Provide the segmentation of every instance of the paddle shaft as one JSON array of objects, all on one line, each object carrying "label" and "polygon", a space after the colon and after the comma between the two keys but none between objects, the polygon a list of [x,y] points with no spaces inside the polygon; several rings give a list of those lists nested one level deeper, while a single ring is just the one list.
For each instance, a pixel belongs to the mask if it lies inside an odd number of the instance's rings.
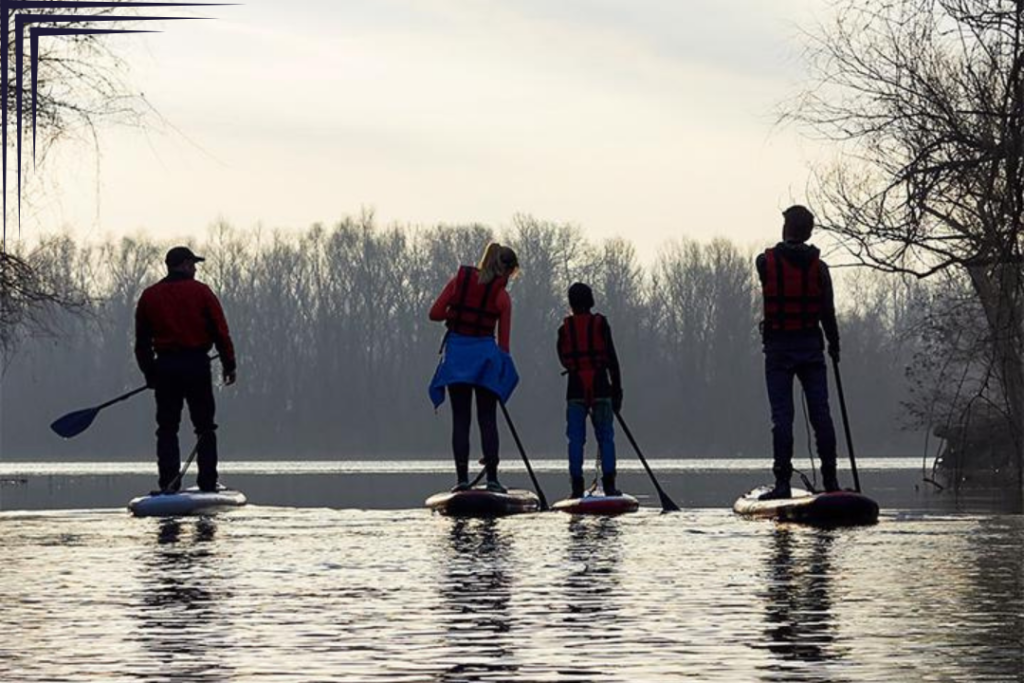
[{"label": "paddle shaft", "polygon": [[[147,385],[144,385],[126,393],[116,398],[110,400],[93,408],[93,410],[98,411],[110,406],[121,401],[123,401],[145,390],[151,388]],[[219,358],[219,354],[216,354],[208,359],[212,361]]]},{"label": "paddle shaft", "polygon": [[108,401],[93,408],[97,412],[118,402],[123,401],[149,388],[148,385],[143,385],[118,397]]},{"label": "paddle shaft", "polygon": [[664,512],[681,510],[676,503],[666,494],[660,486],[639,447],[629,428],[621,416],[620,412],[615,412],[616,417],[652,482],[659,496],[662,506]]},{"label": "paddle shaft", "polygon": [[861,493],[861,488],[855,458],[854,450],[845,398],[838,361],[833,357],[832,362],[836,383],[837,391],[840,402],[841,413],[847,445],[852,474],[856,492]]},{"label": "paddle shaft", "polygon": [[180,483],[197,454],[199,445],[203,435],[199,435],[195,444],[184,465],[175,478],[171,483],[161,490],[161,493],[166,493],[175,489]]},{"label": "paddle shaft", "polygon": [[514,439],[540,501],[541,510],[547,511],[549,507],[544,494],[535,475],[514,425],[504,403],[499,401],[505,420]]}]

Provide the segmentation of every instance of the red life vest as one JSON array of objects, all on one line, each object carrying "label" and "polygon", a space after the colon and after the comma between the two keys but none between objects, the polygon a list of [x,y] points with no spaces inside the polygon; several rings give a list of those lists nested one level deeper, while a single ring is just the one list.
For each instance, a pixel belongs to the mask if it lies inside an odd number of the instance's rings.
[{"label": "red life vest", "polygon": [[583,388],[585,401],[588,406],[593,403],[595,379],[598,374],[606,371],[610,362],[606,340],[605,327],[605,319],[603,315],[586,313],[573,315],[565,318],[560,331],[558,352],[561,364],[568,370],[580,378]]},{"label": "red life vest", "polygon": [[776,254],[775,247],[765,250],[766,261],[763,285],[764,317],[765,329],[775,331],[796,331],[818,328],[821,319],[823,292],[822,293],[820,258],[817,253],[803,268]]},{"label": "red life vest", "polygon": [[499,294],[507,285],[507,278],[498,275],[484,285],[479,282],[479,270],[471,266],[463,266],[459,269],[455,294],[448,306],[446,326],[453,333],[472,336],[493,336],[500,314],[497,304]]}]

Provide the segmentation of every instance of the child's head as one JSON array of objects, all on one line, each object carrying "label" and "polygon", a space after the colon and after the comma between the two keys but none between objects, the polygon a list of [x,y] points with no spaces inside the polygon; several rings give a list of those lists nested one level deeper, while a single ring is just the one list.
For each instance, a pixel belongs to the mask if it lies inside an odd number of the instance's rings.
[{"label": "child's head", "polygon": [[576,282],[568,289],[568,298],[570,307],[574,313],[584,313],[589,312],[594,305],[594,299],[592,291],[590,287],[584,283]]},{"label": "child's head", "polygon": [[809,239],[812,233],[814,225],[814,216],[807,208],[801,205],[795,205],[786,209],[783,213],[784,218],[783,235],[783,239],[790,242],[803,243]]}]

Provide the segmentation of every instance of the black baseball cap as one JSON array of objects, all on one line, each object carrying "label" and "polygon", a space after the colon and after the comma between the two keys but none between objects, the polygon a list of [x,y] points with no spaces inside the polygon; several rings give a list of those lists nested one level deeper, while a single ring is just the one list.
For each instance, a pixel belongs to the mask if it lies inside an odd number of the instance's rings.
[{"label": "black baseball cap", "polygon": [[182,246],[176,246],[168,251],[165,258],[165,264],[169,267],[174,267],[180,265],[186,261],[190,260],[194,262],[203,262],[205,259],[193,253],[188,247]]}]

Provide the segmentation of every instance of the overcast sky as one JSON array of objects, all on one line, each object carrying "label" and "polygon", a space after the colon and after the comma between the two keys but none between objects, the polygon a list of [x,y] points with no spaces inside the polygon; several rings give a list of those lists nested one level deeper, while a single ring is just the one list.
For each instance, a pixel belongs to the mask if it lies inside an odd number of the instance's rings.
[{"label": "overcast sky", "polygon": [[23,224],[24,235],[63,227],[98,237],[146,231],[161,238],[200,238],[219,216],[242,228],[256,225],[295,229],[373,208],[383,224],[485,223],[501,228],[518,212],[580,225],[593,240],[621,234],[635,242],[646,260],[669,238],[725,236],[746,244],[776,239],[784,207],[801,200],[815,145],[775,125],[777,106],[797,89],[803,77],[800,32],[825,10],[825,0],[247,0],[245,5],[204,10],[217,21],[168,23],[163,33],[117,40],[129,53],[133,80],[165,119],[146,132],[107,126],[100,130],[101,159],[87,143],[67,145],[45,168],[48,198]]}]

